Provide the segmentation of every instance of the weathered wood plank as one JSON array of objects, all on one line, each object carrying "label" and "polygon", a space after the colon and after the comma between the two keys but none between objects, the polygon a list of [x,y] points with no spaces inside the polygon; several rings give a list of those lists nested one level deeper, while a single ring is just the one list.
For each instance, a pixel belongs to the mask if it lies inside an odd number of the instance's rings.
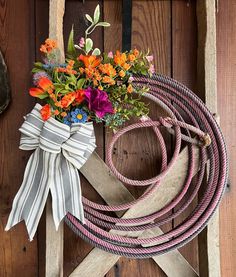
[{"label": "weathered wood plank", "polygon": [[[187,86],[188,88],[197,93],[196,89],[197,77],[197,30],[196,7],[196,1],[194,0],[189,1],[172,1],[172,77]],[[179,249],[181,253],[198,272],[198,241],[197,236],[187,244]],[[174,221],[174,226],[176,226],[182,222],[191,212],[197,204],[197,196],[188,207]],[[182,201],[186,201],[190,196],[191,192],[187,192]],[[176,209],[180,208],[177,205]],[[194,183],[191,185],[194,186]]]},{"label": "weathered wood plank", "polygon": [[[93,15],[96,5],[99,4],[102,8],[102,1],[87,0],[85,1],[66,1],[66,5],[64,19],[63,23],[64,35],[64,39],[65,47],[68,40],[69,33],[73,24],[74,30],[74,34],[75,42],[78,44],[80,37],[84,36],[84,32],[88,25],[88,22],[86,22],[85,14]],[[92,246],[83,240],[74,235],[71,229],[64,225],[64,276],[68,276],[74,269],[92,249]],[[104,202],[97,192],[81,174],[81,182],[82,192],[84,196],[92,200],[100,203],[104,203]],[[102,124],[94,124],[97,145],[96,152],[104,160],[104,129]],[[103,28],[99,27],[93,34],[92,32],[92,38],[94,43],[94,47],[97,47],[103,51]]]},{"label": "weathered wood plank", "polygon": [[[181,190],[184,178],[187,171],[188,159],[188,151],[186,147],[178,157],[178,160],[163,180],[156,194],[148,199],[136,204],[124,214],[123,218],[142,216],[146,215],[156,210],[160,209],[172,200],[178,193]],[[126,190],[119,182],[115,183],[112,175],[107,167],[95,152],[81,169],[81,173],[89,180],[91,184],[104,199],[109,204],[117,203],[117,199],[113,197],[114,193],[119,188],[121,188],[121,194]],[[95,247],[73,272],[70,276],[81,276],[84,272],[85,268],[87,276],[104,276],[104,272],[108,272],[112,264],[114,265],[118,259],[110,254],[106,252],[98,250]],[[176,264],[180,258],[182,264],[186,265],[183,267],[179,267],[182,271],[177,272],[178,267],[174,269],[175,276],[196,276],[196,272],[191,267],[179,253],[175,251],[176,255],[173,252],[171,256],[165,255],[165,263],[162,258],[162,262],[158,265],[162,266],[164,271],[169,271],[170,264]],[[194,172],[197,172],[198,168],[199,151],[198,147],[194,147],[194,155],[195,167]],[[126,201],[130,201],[131,195],[127,190],[127,193],[122,195],[121,199],[122,203],[126,199]],[[97,170],[96,175],[89,169],[96,165]],[[158,227],[155,231],[158,235],[161,231]],[[97,265],[95,273],[94,270],[94,262]],[[160,258],[155,257],[156,263]],[[141,233],[136,233],[136,235],[144,235]],[[108,187],[104,185],[108,183]],[[119,233],[114,231],[111,233]],[[88,266],[89,264],[93,264],[92,266]],[[188,275],[190,271],[192,275]],[[103,186],[98,185],[103,183]],[[175,255],[174,260],[172,255]],[[109,174],[107,176],[107,169]],[[143,208],[145,205],[145,211]],[[108,180],[109,177],[111,181]]]},{"label": "weathered wood plank", "polygon": [[222,277],[234,277],[236,270],[236,253],[235,249],[236,243],[236,186],[234,185],[236,181],[236,142],[235,138],[236,122],[236,70],[236,37],[231,30],[235,30],[236,22],[236,6],[234,0],[228,1],[218,1],[217,26],[217,59],[218,105],[218,111],[221,118],[221,127],[226,140],[230,162],[229,181],[228,186],[220,207],[220,241],[221,263],[221,271]]},{"label": "weathered wood plank", "polygon": [[[41,59],[41,54],[39,50],[41,45],[44,41],[49,35],[49,1],[35,1],[35,52],[36,54],[35,61],[40,61]],[[45,208],[39,223],[37,231],[38,249],[38,276],[45,276],[46,262],[45,256],[46,250],[46,240],[45,242],[46,234],[46,210]],[[41,19],[44,18],[44,20]]]},{"label": "weathered wood plank", "polygon": [[[48,199],[47,203],[46,214],[46,264],[45,275],[48,277],[63,277],[63,238],[64,234],[63,229],[63,223],[60,224],[58,231],[55,230],[55,227],[52,214],[52,206],[51,199]],[[49,9],[49,37],[53,39],[57,40],[59,51],[58,56],[58,61],[63,62],[65,58],[64,53],[63,28],[63,20],[65,5],[65,0],[50,0]]]},{"label": "weathered wood plank", "polygon": [[30,243],[24,222],[18,224],[6,233],[5,229],[6,224],[12,205],[13,199],[19,188],[22,181],[23,173],[30,153],[19,150],[19,140],[20,134],[18,130],[23,121],[23,116],[29,112],[33,106],[33,102],[27,94],[30,78],[29,74],[34,58],[34,30],[32,26],[34,26],[34,2],[25,0],[17,1],[10,0],[6,1],[0,1],[0,48],[8,67],[8,71],[11,87],[12,97],[13,101],[9,107],[4,113],[0,115],[0,277],[14,276],[18,276],[19,272],[26,272],[27,276],[38,276],[38,268],[37,237]]},{"label": "weathered wood plank", "polygon": [[[74,271],[71,276],[79,276],[82,274],[99,276],[103,276],[109,269],[113,265],[118,261],[118,256],[114,256],[110,254],[98,249],[94,249],[83,261]],[[119,21],[120,12],[119,8],[119,1],[105,1],[105,20],[106,20],[112,23],[113,28],[107,29],[105,32],[105,50],[115,50],[121,48],[119,37],[121,35]],[[101,183],[102,187],[96,188],[102,197],[107,200],[109,204],[117,203],[118,198],[113,199],[115,194],[116,198],[118,194],[121,199],[118,200],[122,203],[130,201],[132,197],[124,186],[122,186],[122,193],[118,193],[117,189],[121,188],[121,183],[116,180],[115,190],[117,192],[115,193],[109,189],[104,188],[104,184],[108,181],[106,176],[106,182],[103,181],[98,178],[97,173],[88,172],[90,176],[86,176],[91,184],[95,182]],[[170,264],[174,265],[176,261],[182,270],[178,271],[180,275],[178,276],[196,276],[194,271],[177,251],[175,254],[175,252],[167,258],[165,254],[160,260],[159,257],[154,257],[153,260],[158,263],[159,260],[162,265],[162,268],[164,272],[168,273],[170,268]],[[155,6],[155,12],[160,12],[163,16],[164,5],[167,8],[169,4],[167,3],[154,3],[144,4],[137,1],[136,9],[141,10],[148,7],[152,10],[154,4]],[[160,56],[155,58],[158,60],[157,64],[158,68],[167,74],[170,74],[170,65],[168,70],[166,63],[170,57],[166,51],[166,57],[164,54],[165,61],[160,60]],[[95,156],[87,162],[86,167],[91,168],[99,168],[102,164],[102,160],[99,161],[99,157]],[[119,153],[119,160],[117,160],[118,164],[122,161],[123,166],[126,170],[126,173],[130,174],[130,171],[126,168],[131,168],[126,162],[127,157],[120,159],[120,155],[124,152]],[[156,46],[160,52],[164,49],[167,51],[167,47],[163,46],[157,42],[157,45],[153,46],[154,52],[156,52]],[[119,268],[119,262],[117,267],[113,268],[114,272],[121,272],[124,267],[125,260],[123,258],[122,263],[122,267]],[[102,169],[97,171],[102,173],[98,176],[105,176],[109,170],[108,168],[101,167]],[[112,41],[109,38],[114,29],[116,29],[115,33],[118,35]],[[118,9],[109,10],[109,5],[118,5]],[[140,45],[140,40],[132,43],[139,47],[144,48],[144,45]],[[135,173],[131,173],[131,175],[136,174],[135,177],[137,177],[137,172],[142,175],[143,178],[143,170],[141,174],[140,169],[136,169]],[[161,40],[168,44],[168,33],[164,32],[167,37]],[[149,268],[146,265],[147,259],[145,262],[145,274]],[[155,109],[152,116],[157,117]],[[131,270],[135,275],[136,269],[132,268]],[[124,141],[124,146],[127,145],[127,138]],[[160,270],[157,276],[163,275]],[[81,172],[86,175],[83,167]],[[186,266],[181,267],[181,261]],[[91,265],[92,260],[96,262],[94,267],[94,263]],[[107,276],[113,276],[110,272]],[[132,266],[136,264],[136,260],[134,264],[132,261]],[[111,11],[116,11],[116,15]],[[178,259],[178,254],[182,258]],[[155,157],[158,156],[155,151]],[[157,169],[154,169],[154,175]],[[137,272],[137,276],[141,272]],[[151,160],[150,156],[147,158]],[[160,228],[158,232],[161,232]],[[130,265],[129,267],[129,273],[130,271]],[[153,136],[151,139],[154,140]],[[93,270],[96,269],[95,273]],[[162,23],[163,24],[167,26],[166,24]]]},{"label": "weathered wood plank", "polygon": [[[149,49],[154,56],[154,60],[157,71],[170,76],[171,72],[171,1],[132,1],[133,8],[132,11],[132,38],[131,36],[132,47],[145,50]],[[120,138],[114,151],[113,158],[117,167],[122,173],[131,178],[144,179],[157,174],[160,168],[161,160],[160,148],[156,143],[156,138],[152,130],[144,128],[141,133],[138,129],[125,135]],[[122,49],[122,31],[127,27],[122,25],[122,1],[112,1],[104,1],[104,12],[105,20],[111,23],[111,27],[104,30],[104,51],[114,51],[118,49]],[[112,277],[116,276],[117,272],[124,273],[129,269],[130,275],[137,276],[142,276],[149,273],[156,276],[164,276],[163,271],[150,259],[144,261],[121,258],[116,265],[108,273],[108,277]],[[164,112],[152,102],[149,105],[150,111],[150,118],[156,119],[159,115],[164,116]],[[137,198],[142,192],[142,188],[128,186],[128,190]],[[171,147],[171,136],[164,130],[163,134],[168,147],[168,153],[170,153]],[[172,228],[172,222],[171,222],[162,227],[166,232]],[[108,144],[112,136],[109,132],[106,136],[106,144]],[[115,33],[116,35],[111,41],[110,37]],[[136,143],[129,143],[132,141],[136,141]]]},{"label": "weathered wood plank", "polygon": [[[215,14],[216,10],[215,1],[199,0],[197,4],[198,39],[198,89],[201,93],[206,104],[213,114],[217,114],[217,98],[216,65],[216,18]],[[205,276],[214,277],[221,276],[220,263],[219,234],[219,212],[217,211],[207,227],[199,236],[199,268],[201,276]]]}]

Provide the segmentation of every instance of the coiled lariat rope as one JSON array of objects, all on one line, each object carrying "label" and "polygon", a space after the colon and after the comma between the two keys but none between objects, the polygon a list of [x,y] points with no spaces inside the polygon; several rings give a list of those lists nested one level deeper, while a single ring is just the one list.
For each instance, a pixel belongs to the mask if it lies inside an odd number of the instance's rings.
[{"label": "coiled lariat rope", "polygon": [[[76,218],[69,214],[67,215],[66,222],[74,232],[95,246],[115,254],[133,258],[144,258],[161,254],[182,246],[194,237],[204,228],[216,209],[223,194],[227,179],[228,171],[228,163],[225,143],[220,129],[214,118],[203,102],[192,92],[187,88],[173,79],[159,75],[155,75],[151,78],[145,77],[135,77],[134,86],[149,85],[150,91],[144,95],[167,111],[168,117],[153,121],[148,118],[140,123],[136,123],[124,128],[115,134],[107,150],[107,162],[111,170],[120,181],[133,186],[149,186],[140,198],[129,203],[109,206],[95,203],[83,197],[86,225],[81,224]],[[160,174],[148,180],[131,180],[121,174],[114,165],[112,159],[112,149],[120,136],[134,129],[152,127],[161,149],[162,163]],[[188,150],[188,171],[181,192],[167,205],[154,213],[138,218],[118,218],[102,213],[102,211],[125,211],[139,202],[147,198],[157,190],[163,178],[174,164],[180,152],[182,139],[187,142]],[[128,237],[126,231],[142,231],[158,227],[172,220],[186,210],[198,194],[201,189],[198,203],[190,215],[182,222],[171,230],[163,234],[153,237],[144,238]],[[175,134],[175,147],[172,158],[167,164],[167,149],[160,130],[162,126],[166,127],[170,132]],[[199,169],[192,189],[191,182],[194,176],[193,144],[198,144],[200,148],[200,156]],[[179,114],[181,109],[185,114],[185,119]],[[119,230],[119,235],[109,231],[110,230]],[[206,163],[210,164],[206,173]],[[207,180],[202,181],[207,173]],[[121,231],[125,232],[123,237]]]}]

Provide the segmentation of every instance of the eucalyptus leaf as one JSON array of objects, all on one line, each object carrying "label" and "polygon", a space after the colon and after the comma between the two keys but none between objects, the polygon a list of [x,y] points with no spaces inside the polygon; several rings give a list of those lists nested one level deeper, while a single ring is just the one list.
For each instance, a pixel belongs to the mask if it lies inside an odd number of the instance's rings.
[{"label": "eucalyptus leaf", "polygon": [[93,46],[93,41],[89,38],[87,38],[85,42],[85,48],[87,53],[90,52]]},{"label": "eucalyptus leaf", "polygon": [[82,78],[78,80],[77,85],[77,89],[81,89],[83,86],[86,80],[85,78]]},{"label": "eucalyptus leaf", "polygon": [[98,23],[100,16],[100,7],[98,4],[96,8],[95,7],[94,16],[94,20],[93,20],[95,24]]},{"label": "eucalyptus leaf", "polygon": [[43,94],[36,96],[41,99],[44,99],[48,97],[48,94]]},{"label": "eucalyptus leaf", "polygon": [[75,44],[74,47],[77,49],[81,50],[81,47],[79,45]]},{"label": "eucalyptus leaf", "polygon": [[95,56],[102,54],[101,53],[100,49],[96,48],[95,48],[92,53],[92,55],[96,55]]},{"label": "eucalyptus leaf", "polygon": [[76,57],[76,49],[74,45],[74,32],[73,25],[69,36],[67,50],[67,53],[70,55],[68,56]]},{"label": "eucalyptus leaf", "polygon": [[37,68],[33,68],[31,72],[33,73],[42,72],[42,69]]},{"label": "eucalyptus leaf", "polygon": [[93,23],[93,20],[90,15],[86,14],[85,15],[86,18],[89,22]]},{"label": "eucalyptus leaf", "polygon": [[106,22],[100,22],[96,24],[96,26],[109,27],[110,25],[110,23]]},{"label": "eucalyptus leaf", "polygon": [[34,66],[38,68],[42,68],[43,64],[40,62],[36,62],[35,61]]}]

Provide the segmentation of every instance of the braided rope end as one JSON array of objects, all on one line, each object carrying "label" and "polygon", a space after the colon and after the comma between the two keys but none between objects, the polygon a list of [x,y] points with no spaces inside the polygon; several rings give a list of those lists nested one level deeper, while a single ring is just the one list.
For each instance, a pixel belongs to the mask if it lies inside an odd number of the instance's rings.
[{"label": "braided rope end", "polygon": [[202,137],[203,145],[205,147],[209,146],[211,143],[211,138],[209,134],[208,133],[204,133],[206,134]]}]

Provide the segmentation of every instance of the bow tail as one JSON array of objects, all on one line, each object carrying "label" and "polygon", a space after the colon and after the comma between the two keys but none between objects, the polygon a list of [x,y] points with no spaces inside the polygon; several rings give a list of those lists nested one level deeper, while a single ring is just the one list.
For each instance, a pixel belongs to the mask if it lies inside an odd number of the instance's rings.
[{"label": "bow tail", "polygon": [[26,226],[29,235],[30,241],[33,240],[40,218],[43,212],[49,191],[50,165],[54,162],[52,154],[44,151],[39,148],[37,148],[30,158],[28,162],[26,167],[22,184],[17,194],[14,199],[11,212],[9,216],[7,224],[5,230],[9,230],[13,226],[24,219]]},{"label": "bow tail", "polygon": [[84,222],[84,214],[82,202],[82,194],[81,190],[80,179],[78,171],[62,154],[58,154],[56,158],[53,168],[54,176],[54,181],[50,187],[52,198],[52,206],[54,222],[57,230],[61,221],[65,217],[68,212],[77,218],[82,222]]}]

